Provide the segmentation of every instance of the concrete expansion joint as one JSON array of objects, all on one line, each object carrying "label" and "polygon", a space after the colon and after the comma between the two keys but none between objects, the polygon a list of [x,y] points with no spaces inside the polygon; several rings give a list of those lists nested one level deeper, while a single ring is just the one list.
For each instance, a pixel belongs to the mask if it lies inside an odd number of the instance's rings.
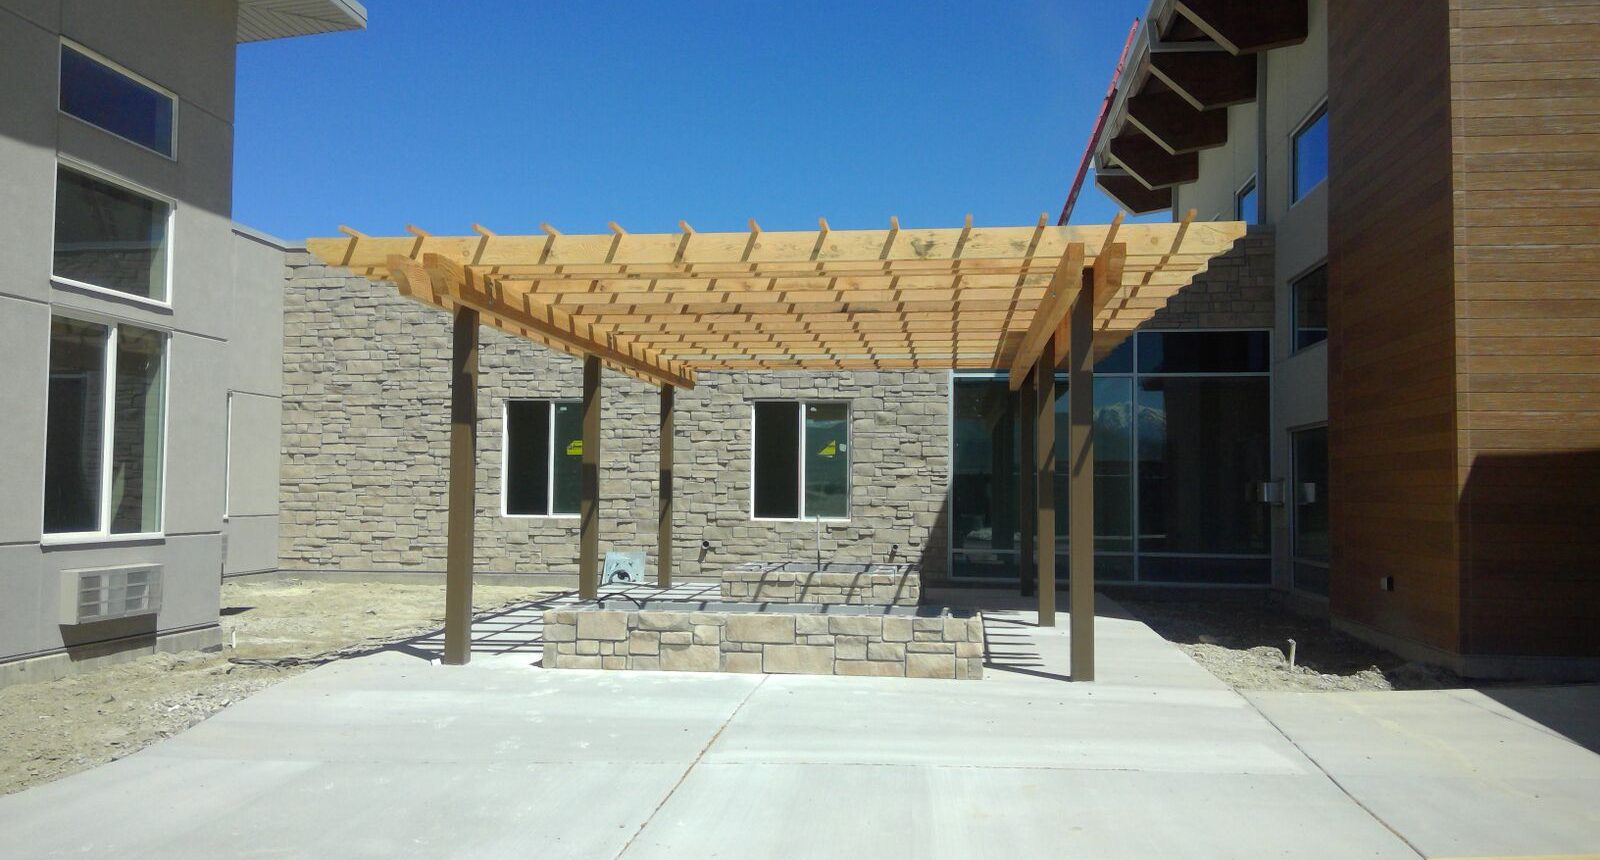
[{"label": "concrete expansion joint", "polygon": [[660,811],[672,798],[687,779],[691,772],[698,766],[712,746],[718,741],[725,730],[738,715],[755,694],[766,682],[770,676],[762,675],[759,681],[753,685],[712,735],[668,791],[645,818],[612,860],[623,857],[629,850],[642,832],[646,829]]},{"label": "concrete expansion joint", "polygon": [[1283,738],[1290,744],[1332,784],[1352,802],[1404,844],[1420,858],[1428,858],[1426,854],[1393,825],[1357,797],[1298,742],[1247,696],[1239,695],[1242,700]]}]

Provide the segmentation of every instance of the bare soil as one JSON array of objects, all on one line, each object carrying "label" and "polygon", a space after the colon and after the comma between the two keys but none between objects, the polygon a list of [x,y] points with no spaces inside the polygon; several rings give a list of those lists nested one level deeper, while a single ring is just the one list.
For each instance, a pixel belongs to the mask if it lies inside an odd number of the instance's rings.
[{"label": "bare soil", "polygon": [[[1281,690],[1304,691],[1430,689],[1465,687],[1467,683],[1448,671],[1408,661],[1386,651],[1333,630],[1327,620],[1304,616],[1288,608],[1275,595],[1254,593],[1208,593],[1199,599],[1118,599],[1120,604],[1166,639],[1174,643],[1221,680],[1238,690]],[[1290,639],[1295,641],[1295,666],[1289,666]]]},{"label": "bare soil", "polygon": [[[126,663],[57,680],[0,688],[0,796],[120,758],[187,728],[267,686],[304,671],[309,665],[268,666],[265,661],[317,655],[340,649],[402,641],[439,628],[443,618],[444,586],[370,583],[329,583],[291,579],[276,581],[224,582],[222,591],[224,649],[218,653],[191,652],[154,654]],[[474,590],[475,610],[485,611],[551,594],[554,589],[479,585]],[[260,660],[264,663],[235,664],[229,658]]]}]

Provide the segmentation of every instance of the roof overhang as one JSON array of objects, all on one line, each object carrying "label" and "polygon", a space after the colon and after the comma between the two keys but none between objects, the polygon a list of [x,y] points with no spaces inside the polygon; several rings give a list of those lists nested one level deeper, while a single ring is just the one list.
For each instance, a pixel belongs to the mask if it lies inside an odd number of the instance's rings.
[{"label": "roof overhang", "polygon": [[677,233],[633,234],[612,223],[611,233],[570,236],[545,225],[542,235],[500,235],[476,225],[470,236],[436,236],[414,227],[407,236],[377,238],[343,227],[344,236],[307,239],[307,249],[326,263],[396,287],[401,295],[446,310],[475,309],[484,323],[569,354],[596,357],[613,369],[656,384],[692,387],[699,371],[805,369],[995,369],[1025,372],[1038,357],[1038,347],[1055,333],[1086,281],[1095,284],[1094,349],[1103,354],[1159,310],[1246,231],[1240,222],[1123,224],[1053,226],[1043,214],[1034,226],[996,227],[902,229],[893,218],[889,230],[833,230],[821,218],[815,231],[764,231],[752,220],[748,232],[697,232],[684,222]]},{"label": "roof overhang", "polygon": [[1257,53],[1303,42],[1309,26],[1307,0],[1152,0],[1130,54],[1129,73],[1121,79],[1095,158],[1097,186],[1130,212],[1143,213],[1172,207],[1172,188],[1198,178],[1198,151],[1228,143],[1227,107],[1256,99]]},{"label": "roof overhang", "polygon": [[243,43],[341,31],[358,30],[366,27],[367,13],[363,5],[355,0],[238,0],[238,12],[236,42]]}]

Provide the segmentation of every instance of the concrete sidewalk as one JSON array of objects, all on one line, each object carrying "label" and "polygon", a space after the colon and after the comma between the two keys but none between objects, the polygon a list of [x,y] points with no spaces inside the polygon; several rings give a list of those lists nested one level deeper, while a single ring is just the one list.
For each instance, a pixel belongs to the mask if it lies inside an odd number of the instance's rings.
[{"label": "concrete sidewalk", "polygon": [[[441,667],[398,652],[325,666],[262,692],[184,734],[112,764],[0,800],[0,831],[6,856],[116,855],[134,857],[285,856],[525,857],[1010,857],[1418,857],[1417,849],[1479,854],[1461,817],[1516,812],[1519,832],[1485,843],[1492,852],[1600,851],[1600,824],[1587,809],[1600,794],[1600,758],[1539,726],[1505,717],[1449,741],[1470,756],[1512,734],[1542,795],[1531,799],[1455,783],[1469,807],[1419,803],[1391,810],[1339,752],[1365,743],[1363,730],[1325,732],[1343,693],[1259,703],[1287,732],[1143,625],[1120,617],[1101,618],[1097,629],[1101,681],[1066,683],[1066,629],[1037,631],[1027,611],[990,614],[991,667],[982,682],[533,669],[534,647],[497,645],[466,668]],[[1392,798],[1437,789],[1432,769],[1445,763],[1412,754],[1383,775]],[[1434,712],[1418,699],[1421,713],[1392,715],[1426,739]],[[527,638],[532,620],[506,616],[493,623]]]}]

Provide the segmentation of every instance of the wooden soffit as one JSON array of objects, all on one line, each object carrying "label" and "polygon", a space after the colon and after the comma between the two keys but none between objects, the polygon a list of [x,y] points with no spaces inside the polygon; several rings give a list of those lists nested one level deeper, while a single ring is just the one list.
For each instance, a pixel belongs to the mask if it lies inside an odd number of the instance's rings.
[{"label": "wooden soffit", "polygon": [[1042,305],[1050,313],[1078,292],[1084,271],[1096,267],[1106,280],[1095,322],[1096,349],[1107,349],[1148,318],[1245,232],[1240,222],[1051,226],[1043,215],[1037,224],[1013,227],[901,228],[895,219],[887,230],[838,230],[764,231],[752,220],[748,232],[697,232],[683,222],[675,233],[630,233],[615,224],[604,234],[565,234],[545,225],[538,235],[501,235],[477,226],[475,235],[440,236],[414,228],[405,236],[370,236],[343,227],[344,236],[308,239],[307,249],[324,262],[394,286],[404,296],[443,309],[475,307],[486,324],[573,355],[593,355],[615,370],[652,383],[692,388],[698,371],[777,369],[1012,369]]}]

